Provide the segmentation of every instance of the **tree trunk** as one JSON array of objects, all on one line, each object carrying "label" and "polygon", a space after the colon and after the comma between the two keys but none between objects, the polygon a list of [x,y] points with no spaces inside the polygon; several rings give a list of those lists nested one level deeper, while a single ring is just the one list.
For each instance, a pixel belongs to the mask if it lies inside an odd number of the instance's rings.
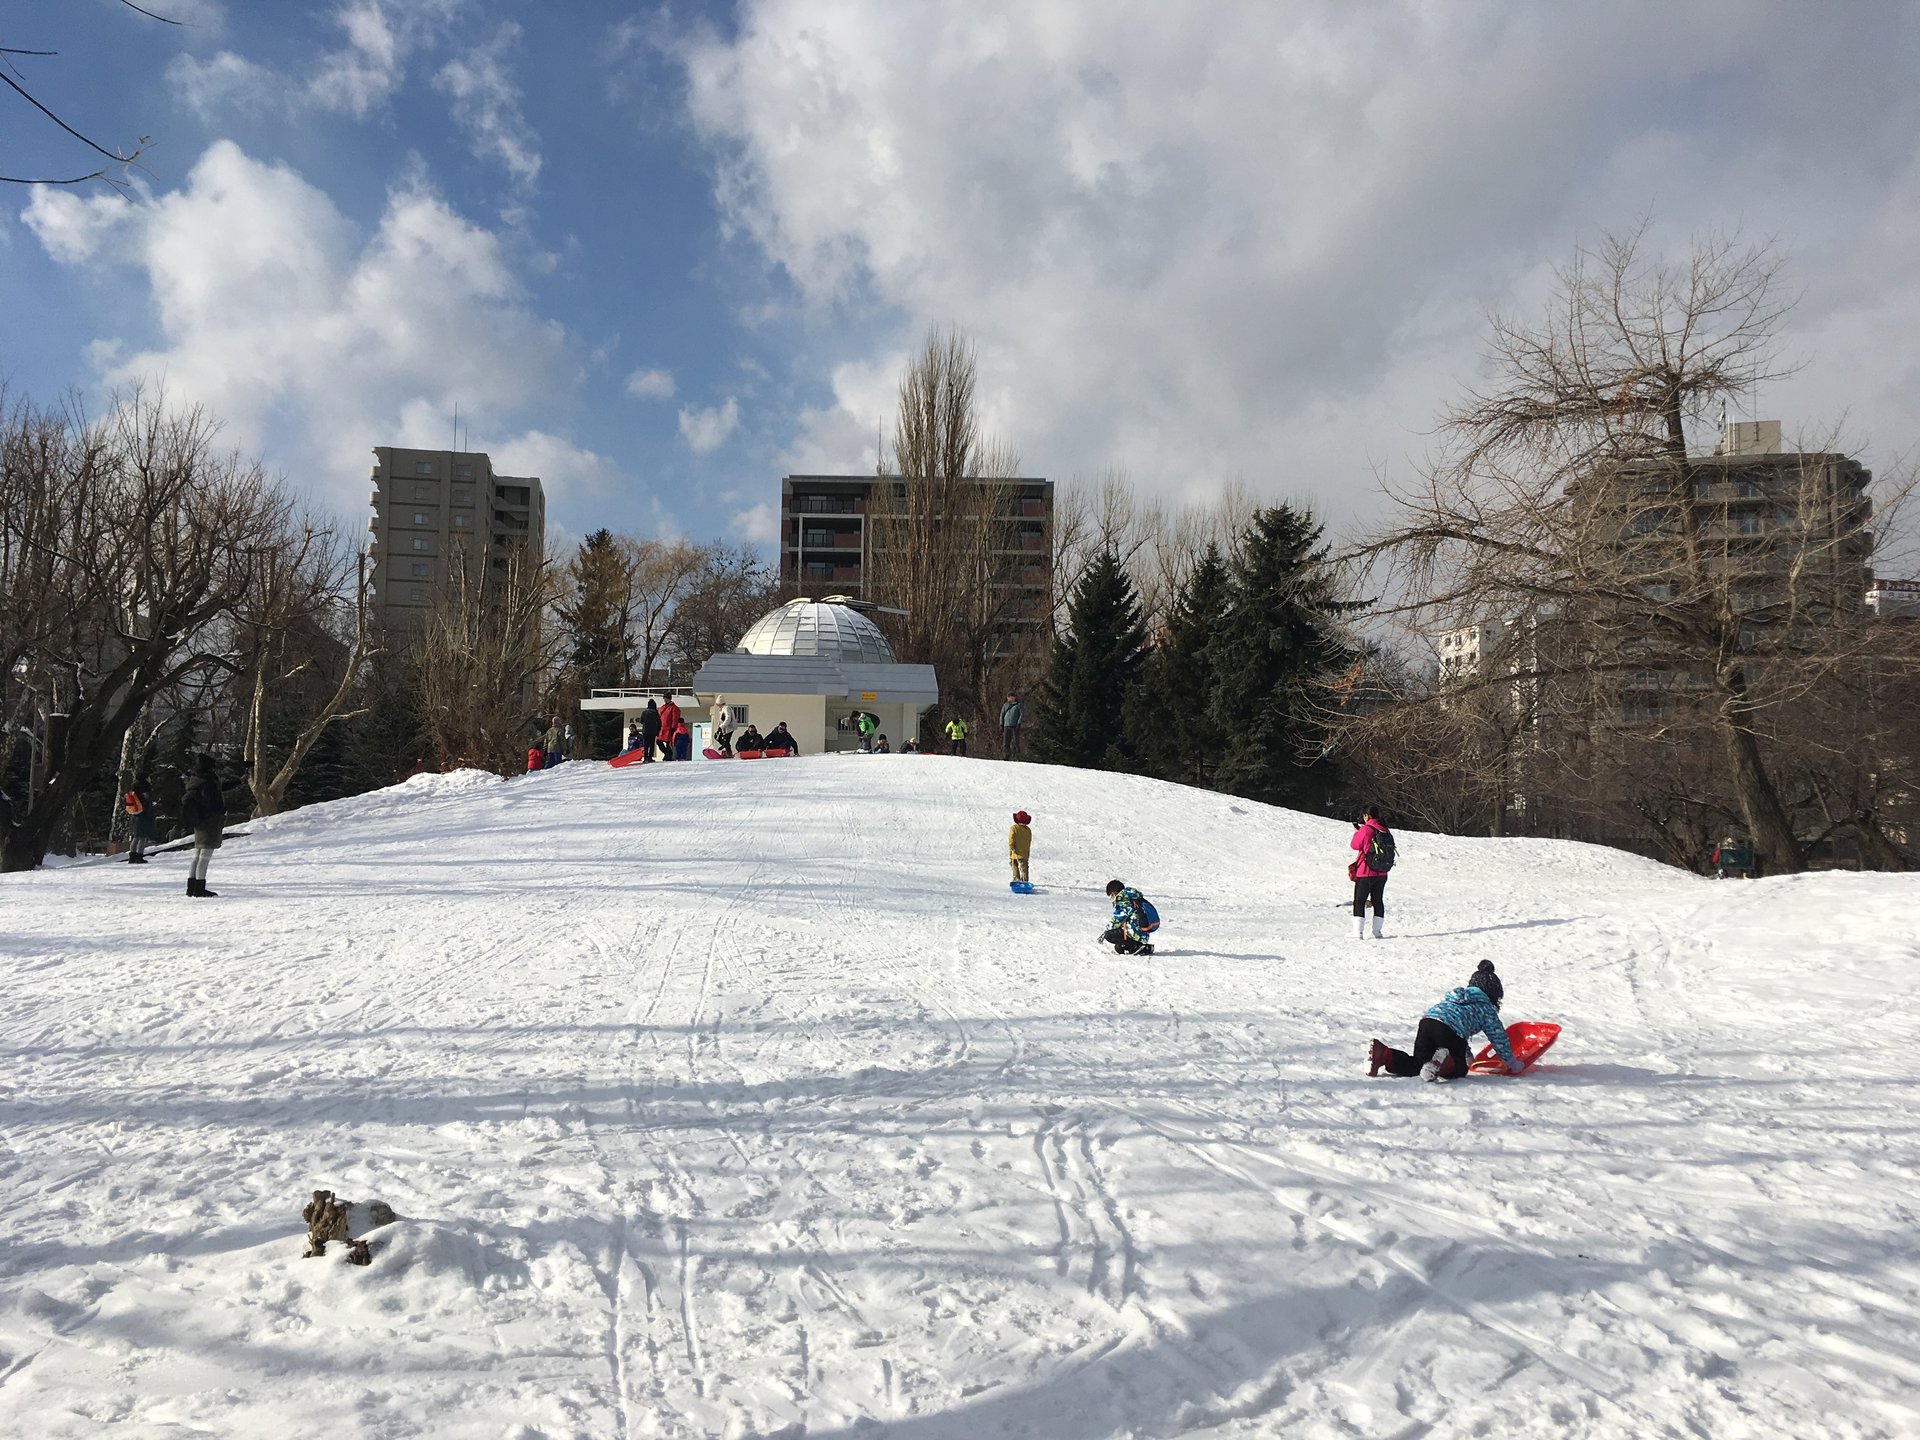
[{"label": "tree trunk", "polygon": [[1754,848],[1763,865],[1764,873],[1798,873],[1806,869],[1805,860],[1775,786],[1763,763],[1757,738],[1743,719],[1745,696],[1745,677],[1737,667],[1727,682],[1734,692],[1721,708],[1714,721],[1726,748],[1739,803]]}]

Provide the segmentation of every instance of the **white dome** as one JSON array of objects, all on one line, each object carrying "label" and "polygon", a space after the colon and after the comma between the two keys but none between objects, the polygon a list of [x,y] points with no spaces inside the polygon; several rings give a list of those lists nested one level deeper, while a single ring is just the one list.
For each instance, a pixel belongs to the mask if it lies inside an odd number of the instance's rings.
[{"label": "white dome", "polygon": [[893,663],[896,659],[887,638],[872,621],[847,605],[801,598],[789,602],[763,616],[748,629],[735,650],[762,656],[807,656],[866,663]]}]

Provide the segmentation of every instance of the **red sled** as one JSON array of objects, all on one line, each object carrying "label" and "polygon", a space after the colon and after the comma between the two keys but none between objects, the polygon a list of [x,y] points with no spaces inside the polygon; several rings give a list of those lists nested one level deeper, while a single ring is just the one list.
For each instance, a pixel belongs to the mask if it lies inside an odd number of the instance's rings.
[{"label": "red sled", "polygon": [[762,758],[763,752],[759,750],[748,749],[750,750],[739,750],[735,752],[737,758],[743,760],[756,760]]},{"label": "red sled", "polygon": [[[1548,1022],[1516,1022],[1506,1027],[1507,1040],[1515,1058],[1525,1071],[1556,1042],[1562,1026]],[[1468,1073],[1499,1075],[1508,1073],[1490,1044],[1482,1047],[1471,1063]]]},{"label": "red sled", "polygon": [[613,758],[609,763],[612,768],[622,768],[642,761],[647,757],[649,746],[642,744],[626,751]]}]

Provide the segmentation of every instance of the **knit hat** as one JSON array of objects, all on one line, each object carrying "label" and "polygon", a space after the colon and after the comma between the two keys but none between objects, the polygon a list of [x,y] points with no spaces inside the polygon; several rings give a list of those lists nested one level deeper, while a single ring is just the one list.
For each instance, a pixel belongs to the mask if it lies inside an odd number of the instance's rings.
[{"label": "knit hat", "polygon": [[1482,960],[1467,983],[1470,986],[1479,988],[1498,1008],[1503,999],[1504,987],[1490,960]]},{"label": "knit hat", "polygon": [[1028,812],[1021,810],[1013,813],[1012,819],[1015,823],[1022,824],[1029,824],[1031,817]]}]

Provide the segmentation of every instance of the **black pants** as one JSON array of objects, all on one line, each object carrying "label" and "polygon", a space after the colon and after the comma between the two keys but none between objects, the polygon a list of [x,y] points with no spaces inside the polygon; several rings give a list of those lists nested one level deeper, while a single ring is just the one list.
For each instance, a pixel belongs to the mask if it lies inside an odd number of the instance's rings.
[{"label": "black pants", "polygon": [[965,756],[967,752],[967,741],[963,738],[955,738],[950,740],[951,754],[957,756]]},{"label": "black pants", "polygon": [[1384,887],[1388,876],[1381,875],[1369,877],[1357,877],[1354,882],[1353,915],[1363,916],[1370,898],[1376,916],[1384,917]]},{"label": "black pants", "polygon": [[1449,1052],[1449,1064],[1445,1073],[1450,1079],[1465,1075],[1470,1058],[1466,1041],[1442,1022],[1431,1017],[1423,1017],[1418,1025],[1412,1055],[1390,1048],[1385,1066],[1391,1075],[1406,1077],[1415,1076],[1440,1048]]},{"label": "black pants", "polygon": [[1142,953],[1147,947],[1144,942],[1138,942],[1128,935],[1123,926],[1114,926],[1104,933],[1102,940],[1113,945],[1119,954],[1133,954]]},{"label": "black pants", "polygon": [[1020,751],[1021,734],[1018,726],[1006,727],[1003,738],[1003,759],[1010,760],[1016,758]]}]

